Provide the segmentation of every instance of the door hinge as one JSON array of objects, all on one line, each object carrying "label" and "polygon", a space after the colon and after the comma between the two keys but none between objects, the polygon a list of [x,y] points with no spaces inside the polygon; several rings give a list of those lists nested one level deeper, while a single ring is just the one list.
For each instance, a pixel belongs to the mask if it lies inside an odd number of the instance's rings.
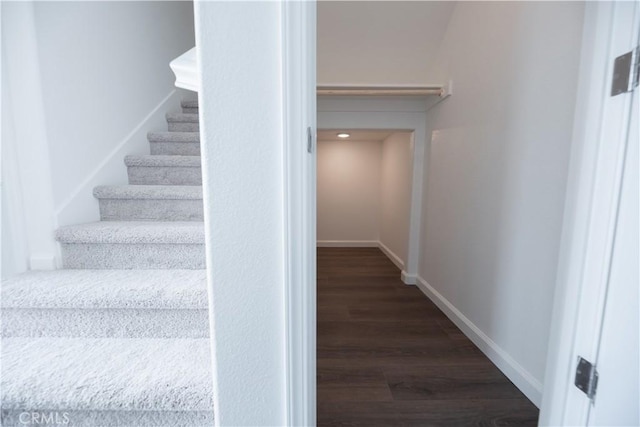
[{"label": "door hinge", "polygon": [[594,364],[579,356],[578,359],[578,363],[576,369],[575,382],[575,386],[586,394],[589,399],[593,401],[596,393],[598,380],[598,373]]},{"label": "door hinge", "polygon": [[311,127],[308,127],[307,130],[307,151],[308,153],[312,153],[313,151],[313,133]]},{"label": "door hinge", "polygon": [[631,51],[616,58],[614,62],[613,78],[612,83],[611,96],[616,96],[623,93],[631,92],[638,86],[640,77],[640,45]]}]

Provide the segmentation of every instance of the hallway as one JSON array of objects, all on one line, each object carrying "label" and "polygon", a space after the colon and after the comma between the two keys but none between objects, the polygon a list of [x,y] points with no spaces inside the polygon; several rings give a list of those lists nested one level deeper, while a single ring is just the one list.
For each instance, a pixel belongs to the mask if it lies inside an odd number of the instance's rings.
[{"label": "hallway", "polygon": [[400,280],[400,271],[378,248],[318,248],[317,364],[318,398],[318,426],[464,426],[468,425],[485,426],[503,425],[516,426],[533,426],[537,424],[538,410],[417,287],[404,285]]}]

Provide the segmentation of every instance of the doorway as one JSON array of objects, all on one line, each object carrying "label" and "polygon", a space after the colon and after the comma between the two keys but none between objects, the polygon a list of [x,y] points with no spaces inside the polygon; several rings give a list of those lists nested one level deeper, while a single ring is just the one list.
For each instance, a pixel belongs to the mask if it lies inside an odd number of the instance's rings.
[{"label": "doorway", "polygon": [[[319,99],[317,146],[317,418],[319,426],[342,424],[429,423],[494,423],[507,415],[521,425],[536,425],[539,411],[452,321],[412,283],[406,269],[411,249],[410,237],[419,235],[419,230],[411,230],[411,214],[420,218],[424,187],[420,184],[419,201],[413,200],[415,177],[422,183],[427,163],[424,138],[419,144],[417,135],[425,135],[424,115],[415,121],[412,130],[354,128],[354,122],[363,127],[375,123],[408,123],[413,116],[401,111],[346,113],[334,114],[328,110],[352,109],[344,104],[358,105],[366,111],[372,103],[379,109],[390,108],[387,99]],[[412,105],[417,109],[428,104],[427,99],[407,98],[394,101]],[[348,117],[354,120],[349,127],[322,128],[326,123],[347,122]]]},{"label": "doorway", "polygon": [[[390,251],[386,251],[400,268],[402,281],[407,284],[416,284],[420,241],[420,223],[423,205],[425,166],[428,161],[425,148],[427,144],[426,111],[439,100],[438,96],[373,97],[367,96],[343,97],[326,96],[317,98],[317,111],[318,141],[333,139],[338,140],[337,133],[349,130],[359,139],[376,138],[381,141],[396,134],[395,138],[410,138],[410,143],[411,165],[404,165],[405,172],[409,167],[412,173],[404,181],[410,180],[410,183],[399,184],[405,189],[410,186],[408,214],[400,213],[400,217],[405,218],[407,223],[406,256],[396,256],[403,253],[403,243],[396,244]],[[397,147],[398,140],[394,139],[397,143],[393,146],[387,140],[387,148]],[[322,245],[322,240],[330,239],[319,235],[318,239]],[[323,232],[320,227],[317,232]],[[392,155],[385,158],[391,159]]]},{"label": "doorway", "polygon": [[318,131],[317,168],[317,238],[319,247],[372,247],[381,249],[401,271],[405,270],[409,248],[411,198],[413,163],[413,132],[393,130],[374,130],[337,129]]}]

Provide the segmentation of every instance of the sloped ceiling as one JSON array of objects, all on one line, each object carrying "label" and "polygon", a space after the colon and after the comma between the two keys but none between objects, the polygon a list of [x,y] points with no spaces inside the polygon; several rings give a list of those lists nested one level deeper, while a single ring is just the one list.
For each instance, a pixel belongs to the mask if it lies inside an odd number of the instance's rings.
[{"label": "sloped ceiling", "polygon": [[428,72],[437,53],[455,6],[453,1],[434,2],[430,1],[319,1],[317,10],[318,16],[317,27],[317,79],[319,85],[393,85],[397,84],[412,85],[442,83],[430,81]]}]

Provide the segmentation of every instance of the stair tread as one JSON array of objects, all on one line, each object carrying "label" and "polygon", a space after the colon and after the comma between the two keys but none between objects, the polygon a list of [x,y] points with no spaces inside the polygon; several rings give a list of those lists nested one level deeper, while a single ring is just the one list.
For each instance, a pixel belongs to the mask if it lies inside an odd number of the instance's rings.
[{"label": "stair tread", "polygon": [[90,223],[60,227],[56,232],[56,239],[62,243],[99,243],[132,244],[204,244],[204,223],[199,221],[172,221],[168,222],[160,221],[101,221]]},{"label": "stair tread", "polygon": [[202,186],[194,185],[107,185],[95,187],[93,193],[96,198],[101,199],[154,199],[177,200],[201,200],[203,196]]},{"label": "stair tread", "polygon": [[198,100],[196,99],[194,100],[181,100],[181,107],[184,108],[198,108]]},{"label": "stair tread", "polygon": [[201,167],[201,156],[164,155],[129,155],[125,157],[125,166],[160,167]]},{"label": "stair tread", "polygon": [[209,340],[205,338],[171,339],[138,338],[132,339],[98,338],[5,338],[2,342],[2,409],[95,410],[209,411],[213,409],[212,388],[210,376],[210,360]]},{"label": "stair tread", "polygon": [[1,289],[1,298],[2,308],[48,308],[71,309],[127,309],[142,308],[165,309],[207,309],[206,270],[57,270],[55,271],[31,271],[3,281]]},{"label": "stair tread", "polygon": [[183,142],[187,143],[200,142],[200,136],[199,132],[177,132],[161,131],[159,132],[149,132],[147,135],[148,141],[153,142],[171,142],[178,143]]},{"label": "stair tread", "polygon": [[191,123],[198,123],[199,119],[199,115],[194,113],[166,113],[166,119],[168,122]]}]

